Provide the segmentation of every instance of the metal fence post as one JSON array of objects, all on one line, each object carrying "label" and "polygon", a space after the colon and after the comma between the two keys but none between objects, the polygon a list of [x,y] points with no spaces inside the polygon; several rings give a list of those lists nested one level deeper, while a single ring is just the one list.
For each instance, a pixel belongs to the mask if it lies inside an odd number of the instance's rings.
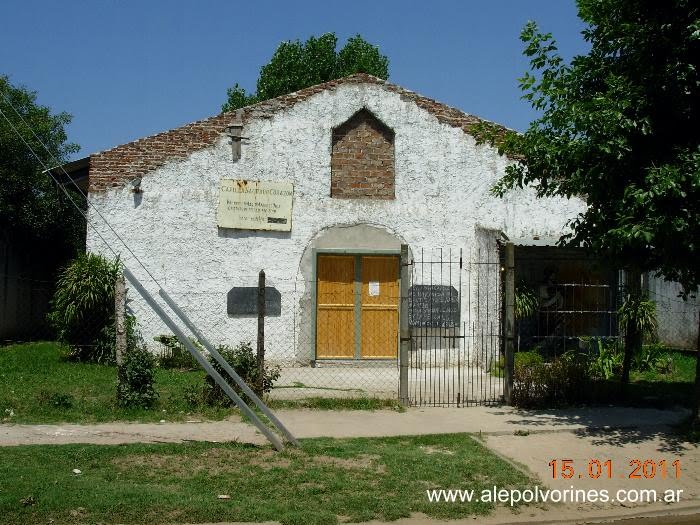
[{"label": "metal fence post", "polygon": [[409,351],[411,340],[408,311],[409,287],[409,268],[408,245],[403,244],[400,249],[400,310],[399,314],[400,322],[399,380],[399,400],[402,405],[408,405],[410,401],[408,393],[408,367]]},{"label": "metal fence post", "polygon": [[265,303],[266,299],[265,294],[265,273],[263,269],[259,272],[258,293],[258,302],[257,306],[258,316],[257,339],[257,361],[258,375],[256,389],[259,396],[263,395],[264,389],[264,371],[265,345],[264,341],[265,335],[264,327],[265,321]]},{"label": "metal fence post", "polygon": [[507,405],[512,405],[512,397],[514,377],[514,337],[515,311],[515,278],[514,255],[514,244],[509,242],[505,244],[505,305],[504,334],[505,338],[504,345],[504,400]]}]

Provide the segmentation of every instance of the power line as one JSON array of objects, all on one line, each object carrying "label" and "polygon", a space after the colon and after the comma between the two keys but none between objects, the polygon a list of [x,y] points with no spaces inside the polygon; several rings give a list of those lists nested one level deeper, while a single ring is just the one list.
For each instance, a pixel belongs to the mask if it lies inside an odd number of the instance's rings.
[{"label": "power line", "polygon": [[[41,140],[8,98],[5,93],[0,91],[5,101],[13,110],[25,126],[32,134],[36,141],[46,150],[53,162],[55,162],[64,174],[85,200],[87,206],[95,211],[107,227],[121,243],[127,251],[142,268],[158,287],[162,288],[158,281],[139,258],[135,254],[124,240],[111,225],[96,206],[90,202],[87,194],[79,187],[75,181],[66,171],[63,165],[53,154],[45,143]],[[83,211],[73,200],[65,188],[57,179],[51,171],[52,168],[48,168],[31,147],[6,115],[2,113],[4,118],[10,125],[16,134],[28,148],[49,175],[62,189],[71,202],[79,211],[85,219],[87,224],[91,226],[112,253],[117,257],[120,257],[97,229],[90,221],[88,216]]]},{"label": "power line", "polygon": [[65,188],[47,168],[44,163],[34,150],[19,132],[17,129],[4,112],[0,108],[0,113],[8,123],[15,133],[22,141],[32,154],[55,182],[63,191],[68,199],[86,220],[86,224],[92,227],[111,252],[118,258],[118,255],[111,246],[104,238],[102,235],[89,220],[85,212],[78,206]]}]

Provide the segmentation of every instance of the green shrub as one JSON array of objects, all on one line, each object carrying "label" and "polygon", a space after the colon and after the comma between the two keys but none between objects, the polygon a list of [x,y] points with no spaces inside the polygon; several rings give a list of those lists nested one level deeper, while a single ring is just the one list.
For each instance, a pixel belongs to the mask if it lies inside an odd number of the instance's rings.
[{"label": "green shrub", "polygon": [[550,371],[552,394],[552,398],[556,406],[569,405],[579,403],[585,400],[590,382],[590,378],[588,373],[589,367],[588,356],[584,353],[580,353],[573,351],[569,351],[551,361]]},{"label": "green shrub", "polygon": [[[175,335],[159,335],[153,339],[160,343],[165,347],[163,352],[158,355],[157,359],[159,367],[166,369],[181,369],[186,370],[198,368],[199,365],[188,349],[183,346]],[[201,351],[203,347],[196,341],[192,340],[193,344]]]},{"label": "green shrub", "polygon": [[672,365],[672,359],[668,350],[663,344],[657,343],[644,345],[643,344],[641,352],[633,356],[632,369],[639,372],[655,371],[661,373],[667,373],[671,371]]},{"label": "green shrub", "polygon": [[37,399],[42,405],[46,405],[62,409],[69,409],[73,407],[75,399],[71,394],[65,393],[53,392],[42,390],[37,394]]},{"label": "green shrub", "polygon": [[110,261],[103,257],[92,253],[86,253],[79,256],[61,271],[57,284],[57,288],[51,303],[51,310],[48,317],[51,324],[57,331],[58,338],[70,346],[70,358],[81,361],[106,362],[114,361],[114,285],[120,270],[120,261]]},{"label": "green shrub", "polygon": [[131,407],[150,408],[155,402],[158,396],[153,386],[156,361],[154,355],[141,345],[127,350],[122,363],[118,370],[119,380],[117,387],[117,403],[123,407]]},{"label": "green shrub", "polygon": [[[254,391],[259,377],[256,355],[250,343],[241,343],[234,348],[223,346],[219,347],[218,351],[234,370]],[[216,406],[231,406],[234,404],[230,399],[208,374],[202,396],[203,403]],[[263,371],[262,386],[263,393],[269,392],[280,375],[279,367],[265,366]],[[241,390],[228,375],[221,366],[213,357],[209,355],[209,360],[213,367],[232,387],[237,394],[242,395]]]},{"label": "green shrub", "polygon": [[528,367],[518,367],[514,373],[514,377],[512,395],[512,402],[514,406],[525,408],[535,407],[544,405],[550,397],[549,392],[549,382],[550,384],[548,365],[543,362],[534,366]]},{"label": "green shrub", "polygon": [[[87,354],[83,353],[79,354],[71,350],[67,357],[70,360],[87,361],[103,364],[114,364],[116,361],[116,324],[113,316],[111,322],[102,329],[98,337]],[[137,324],[136,319],[133,315],[126,313],[124,319],[127,349],[132,349],[142,343],[141,338],[137,330]]]},{"label": "green shrub", "polygon": [[588,365],[585,354],[581,354],[570,351],[548,362],[534,359],[527,365],[515,366],[512,399],[515,406],[525,408],[563,406],[572,404],[582,401],[585,394],[588,381],[587,371]]},{"label": "green shrub", "polygon": [[618,312],[618,319],[621,329],[624,330],[630,325],[634,325],[642,336],[648,340],[653,340],[656,335],[657,325],[656,306],[655,302],[651,300],[644,294],[637,296],[629,295],[628,294]]},{"label": "green shrub", "polygon": [[[624,355],[620,342],[616,340],[606,340],[598,338],[588,340],[589,350],[589,373],[592,378],[608,380],[620,376],[622,370]],[[631,370],[641,372],[655,371],[661,373],[667,373],[671,371],[672,365],[672,359],[668,350],[663,344],[655,343],[643,346],[641,351],[633,356]]]},{"label": "green shrub", "polygon": [[523,319],[534,315],[539,305],[539,298],[533,289],[526,285],[523,281],[519,281],[515,289],[514,304],[514,314],[516,319]]},{"label": "green shrub", "polygon": [[623,367],[624,354],[617,340],[607,340],[600,338],[595,338],[590,340],[589,345],[589,364],[588,371],[591,377],[606,380],[611,379],[620,375]]},{"label": "green shrub", "polygon": [[204,388],[200,385],[194,384],[190,384],[185,386],[183,390],[183,397],[185,404],[191,408],[196,408],[201,406],[205,403],[204,396]]},{"label": "green shrub", "polygon": [[[520,366],[529,366],[533,364],[542,363],[544,360],[537,347],[535,347],[528,351],[524,351],[516,352],[514,356],[514,365],[516,368]],[[503,377],[504,373],[504,368],[505,364],[503,355],[496,360],[492,361],[489,373],[497,377]]]},{"label": "green shrub", "polygon": [[543,363],[544,359],[537,349],[532,349],[534,350],[516,352],[514,358],[514,362],[515,368],[521,367],[525,367]]}]

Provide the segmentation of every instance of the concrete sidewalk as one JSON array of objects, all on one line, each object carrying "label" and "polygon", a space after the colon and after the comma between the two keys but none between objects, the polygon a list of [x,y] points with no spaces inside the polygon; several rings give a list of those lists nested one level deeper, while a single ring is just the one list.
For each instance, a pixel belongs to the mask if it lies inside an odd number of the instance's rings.
[{"label": "concrete sidewalk", "polygon": [[[522,411],[506,407],[472,407],[468,408],[413,408],[404,412],[388,411],[352,411],[284,410],[277,413],[279,417],[297,437],[370,437],[440,433],[474,433],[493,451],[520,468],[526,467],[542,486],[563,489],[573,486],[584,489],[652,488],[658,490],[670,488],[683,491],[682,502],[671,505],[659,502],[633,505],[616,503],[535,505],[522,508],[519,514],[513,514],[512,509],[500,506],[488,517],[479,517],[479,523],[492,525],[510,523],[597,523],[623,519],[637,520],[642,516],[654,516],[649,525],[679,522],[694,523],[700,511],[700,447],[679,440],[670,427],[687,416],[688,411],[621,408],[616,407],[557,410]],[[112,423],[92,425],[28,425],[0,424],[0,445],[89,443],[102,444],[177,442],[192,440],[225,442],[233,440],[256,444],[265,444],[265,438],[250,425],[236,417],[225,421],[147,424],[133,423]],[[617,475],[612,479],[593,480],[586,476],[576,476],[574,480],[553,478],[549,464],[551,459],[573,458],[578,472],[584,472],[591,459],[612,460]],[[630,460],[635,458],[672,461],[677,458],[682,462],[683,473],[681,479],[626,480]],[[392,523],[404,525],[430,524],[434,525],[474,523],[472,517],[450,522],[415,515]]]},{"label": "concrete sidewalk", "polygon": [[[283,410],[277,412],[278,416],[298,438],[323,437],[370,437],[440,433],[457,433],[512,434],[517,430],[531,433],[591,429],[654,427],[676,424],[688,414],[685,410],[668,411],[616,407],[528,411],[518,410],[507,407],[470,407],[466,408],[414,408],[401,412],[387,410],[363,411]],[[63,424],[59,425],[42,425],[0,424],[0,447],[26,444],[57,444],[80,443],[108,444],[198,441],[236,441],[264,445],[265,439],[254,427],[237,418],[217,422],[109,423],[90,425]]]}]

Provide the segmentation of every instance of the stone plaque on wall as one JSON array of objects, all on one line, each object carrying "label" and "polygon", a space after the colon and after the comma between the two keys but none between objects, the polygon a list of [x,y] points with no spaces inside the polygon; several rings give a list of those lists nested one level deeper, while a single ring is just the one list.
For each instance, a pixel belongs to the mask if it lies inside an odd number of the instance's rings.
[{"label": "stone plaque on wall", "polygon": [[254,230],[291,231],[293,192],[293,186],[292,182],[270,181],[258,181],[222,179],[220,185],[219,201],[217,218],[218,226],[222,228],[229,228]]},{"label": "stone plaque on wall", "polygon": [[453,286],[445,285],[414,285],[409,288],[409,323],[411,327],[428,328],[450,328],[459,326],[460,318],[460,307],[459,294]]}]

